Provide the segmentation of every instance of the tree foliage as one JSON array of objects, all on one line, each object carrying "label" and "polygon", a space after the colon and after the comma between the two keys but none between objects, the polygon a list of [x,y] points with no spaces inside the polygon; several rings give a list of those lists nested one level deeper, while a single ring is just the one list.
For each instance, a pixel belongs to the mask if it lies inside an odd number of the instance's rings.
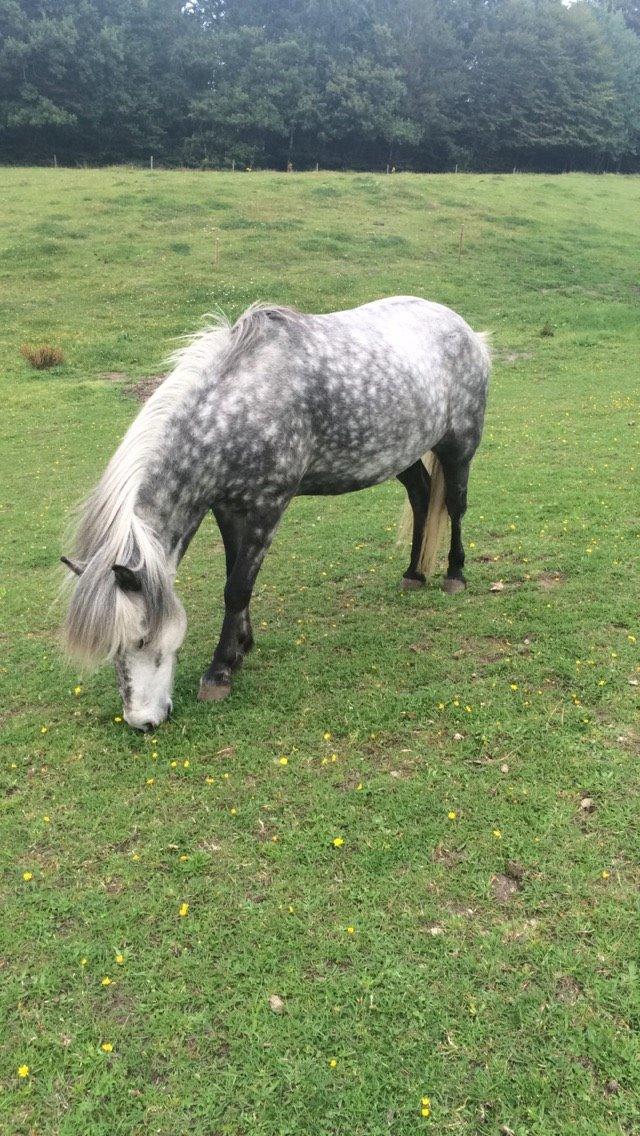
[{"label": "tree foliage", "polygon": [[567,8],[558,0],[0,0],[0,159],[10,161],[93,161],[147,160],[151,153],[164,162],[203,165],[248,164],[372,168],[446,169],[456,163],[472,169],[640,169],[640,25],[637,0],[583,0]]}]

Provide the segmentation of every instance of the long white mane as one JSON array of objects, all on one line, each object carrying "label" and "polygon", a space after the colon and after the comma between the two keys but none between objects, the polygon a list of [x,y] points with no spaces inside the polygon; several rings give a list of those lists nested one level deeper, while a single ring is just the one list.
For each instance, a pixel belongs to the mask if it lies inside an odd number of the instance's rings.
[{"label": "long white mane", "polygon": [[[68,582],[73,588],[63,632],[65,646],[68,652],[84,663],[92,664],[113,656],[140,633],[151,634],[172,603],[172,573],[158,535],[136,511],[138,493],[150,461],[157,453],[167,420],[184,395],[208,375],[224,355],[231,337],[231,323],[221,314],[168,360],[173,369],[140,411],[106,468],[98,484],[75,511],[74,562],[77,573],[68,572]],[[124,565],[141,574],[145,604],[117,586],[113,570],[114,564]]]},{"label": "long white mane", "polygon": [[[249,352],[273,324],[301,318],[293,309],[257,304],[249,308],[233,325],[222,312],[213,316],[206,328],[188,339],[187,345],[173,354],[167,361],[173,368],[134,420],[95,488],[76,510],[73,560],[76,571],[68,573],[68,581],[73,587],[63,631],[65,649],[82,662],[90,664],[112,657],[138,637],[151,637],[175,603],[172,584],[173,568],[168,562],[159,537],[136,510],[139,490],[151,460],[157,455],[165,426],[184,395],[199,383],[218,381],[227,374],[242,355]],[[142,598],[118,588],[113,569],[117,563],[140,573]]]}]

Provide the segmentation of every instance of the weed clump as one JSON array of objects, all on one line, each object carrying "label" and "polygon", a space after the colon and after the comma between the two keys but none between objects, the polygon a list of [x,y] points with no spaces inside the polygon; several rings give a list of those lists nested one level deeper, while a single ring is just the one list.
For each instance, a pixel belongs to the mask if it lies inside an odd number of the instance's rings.
[{"label": "weed clump", "polygon": [[60,348],[54,347],[49,344],[44,344],[38,347],[32,347],[27,344],[23,344],[20,349],[20,353],[31,366],[38,370],[44,370],[63,363],[64,359],[64,354]]}]

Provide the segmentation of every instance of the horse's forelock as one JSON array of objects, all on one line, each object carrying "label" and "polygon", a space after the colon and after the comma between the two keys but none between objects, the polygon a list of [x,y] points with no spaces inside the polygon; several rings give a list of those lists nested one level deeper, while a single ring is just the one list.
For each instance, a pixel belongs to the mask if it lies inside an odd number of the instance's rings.
[{"label": "horse's forelock", "polygon": [[[64,645],[68,654],[89,667],[112,657],[139,638],[151,640],[157,635],[164,619],[173,613],[175,602],[171,577],[164,553],[155,538],[144,527],[131,537],[126,557],[119,555],[105,542],[85,565],[80,577],[72,577],[73,589],[63,630]],[[139,575],[141,591],[133,593],[123,590],[118,584],[113,569],[114,563],[124,561]]]}]

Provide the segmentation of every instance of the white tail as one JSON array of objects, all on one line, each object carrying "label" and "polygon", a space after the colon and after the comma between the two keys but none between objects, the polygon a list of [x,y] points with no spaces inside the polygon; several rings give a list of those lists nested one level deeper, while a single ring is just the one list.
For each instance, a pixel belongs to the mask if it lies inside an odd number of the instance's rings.
[{"label": "white tail", "polygon": [[[417,566],[417,570],[427,577],[432,575],[436,567],[438,555],[447,525],[448,515],[445,502],[446,492],[444,473],[440,462],[433,452],[429,452],[421,458],[431,478],[429,507]],[[405,503],[398,530],[398,543],[411,543],[413,529],[413,513],[407,499]]]}]

